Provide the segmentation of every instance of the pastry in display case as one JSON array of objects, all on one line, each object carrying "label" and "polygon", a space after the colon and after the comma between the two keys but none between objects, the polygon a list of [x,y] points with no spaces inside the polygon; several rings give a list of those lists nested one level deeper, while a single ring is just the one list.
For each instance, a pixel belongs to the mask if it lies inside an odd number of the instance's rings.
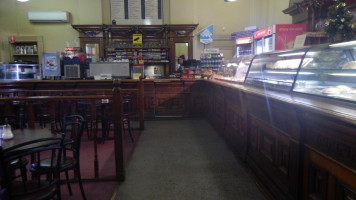
[{"label": "pastry in display case", "polygon": [[250,66],[246,77],[245,84],[257,86],[261,87],[266,88],[278,89],[286,91],[291,91],[296,76],[298,72],[299,67],[303,60],[303,57],[310,47],[303,47],[303,48],[287,50],[270,52],[257,55],[254,57]]},{"label": "pastry in display case", "polygon": [[293,91],[302,93],[326,96],[338,99],[356,101],[356,41],[352,41],[350,42],[319,45],[311,48],[306,54],[297,76],[294,86]]}]

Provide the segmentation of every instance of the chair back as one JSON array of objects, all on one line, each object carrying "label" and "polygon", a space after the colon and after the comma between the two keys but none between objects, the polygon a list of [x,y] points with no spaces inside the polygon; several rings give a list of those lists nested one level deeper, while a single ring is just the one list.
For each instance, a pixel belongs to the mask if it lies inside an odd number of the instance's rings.
[{"label": "chair back", "polygon": [[[60,200],[60,172],[58,166],[60,165],[63,146],[63,137],[59,137],[55,138],[44,138],[35,140],[20,144],[1,152],[1,157],[3,176],[2,187],[6,189],[10,199],[22,200],[23,199],[49,199],[57,196]],[[25,158],[29,160],[35,155],[36,161],[28,164],[27,169],[29,169],[33,166],[39,166],[41,159],[51,158],[51,163],[49,167],[45,172],[39,171],[36,176],[21,176],[17,175],[24,172],[20,170],[14,172],[11,163],[15,161],[20,162]],[[24,163],[20,163],[21,165],[25,165]],[[42,170],[39,167],[38,170]]]},{"label": "chair back", "polygon": [[78,159],[79,161],[80,154],[81,138],[83,134],[83,124],[84,118],[80,115],[67,115],[65,116],[64,116],[62,128],[62,133],[65,134],[65,137],[73,140],[73,144],[71,145],[66,145],[64,154],[68,151],[74,152],[73,153],[74,157]]}]

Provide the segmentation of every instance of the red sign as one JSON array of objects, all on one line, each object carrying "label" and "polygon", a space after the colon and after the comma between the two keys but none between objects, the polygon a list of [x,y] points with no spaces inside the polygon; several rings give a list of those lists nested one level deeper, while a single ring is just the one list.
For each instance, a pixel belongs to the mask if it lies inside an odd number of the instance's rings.
[{"label": "red sign", "polygon": [[251,39],[251,37],[246,37],[242,38],[236,39],[236,43],[237,45],[242,44],[247,44],[252,42]]},{"label": "red sign", "polygon": [[254,34],[254,38],[256,39],[269,35],[273,33],[273,26],[274,25],[270,26],[255,32]]},{"label": "red sign", "polygon": [[15,36],[9,36],[9,42],[11,43],[15,43]]},{"label": "red sign", "polygon": [[296,38],[297,35],[300,35],[306,32],[306,24],[277,24],[276,27],[276,37],[275,50],[277,50],[290,49],[294,47],[294,42]]}]

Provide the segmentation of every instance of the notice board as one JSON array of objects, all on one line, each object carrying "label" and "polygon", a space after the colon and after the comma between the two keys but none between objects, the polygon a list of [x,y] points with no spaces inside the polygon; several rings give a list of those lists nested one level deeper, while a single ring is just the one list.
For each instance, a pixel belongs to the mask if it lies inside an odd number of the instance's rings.
[{"label": "notice board", "polygon": [[112,23],[114,19],[118,25],[163,25],[163,0],[110,0],[111,20]]}]

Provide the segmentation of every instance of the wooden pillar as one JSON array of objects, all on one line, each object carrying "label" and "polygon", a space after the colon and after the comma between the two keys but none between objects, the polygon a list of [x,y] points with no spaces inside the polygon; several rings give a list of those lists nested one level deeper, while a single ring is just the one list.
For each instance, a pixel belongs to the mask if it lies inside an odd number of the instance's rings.
[{"label": "wooden pillar", "polygon": [[122,116],[123,112],[122,103],[122,94],[120,86],[119,88],[120,81],[116,79],[113,82],[114,86],[113,91],[113,98],[112,102],[113,106],[113,110],[114,130],[114,144],[115,154],[116,174],[116,178],[120,181],[126,180],[125,179],[125,171],[124,150],[124,142],[123,131]]},{"label": "wooden pillar", "polygon": [[97,116],[96,110],[96,106],[95,101],[93,98],[91,101],[91,112],[92,122],[94,137],[94,174],[95,178],[98,178],[99,176],[99,167],[97,143],[98,138],[97,129],[98,131],[97,125],[96,114]]},{"label": "wooden pillar", "polygon": [[139,83],[139,116],[140,126],[140,130],[143,130],[144,128],[144,85],[143,78],[141,75]]}]

